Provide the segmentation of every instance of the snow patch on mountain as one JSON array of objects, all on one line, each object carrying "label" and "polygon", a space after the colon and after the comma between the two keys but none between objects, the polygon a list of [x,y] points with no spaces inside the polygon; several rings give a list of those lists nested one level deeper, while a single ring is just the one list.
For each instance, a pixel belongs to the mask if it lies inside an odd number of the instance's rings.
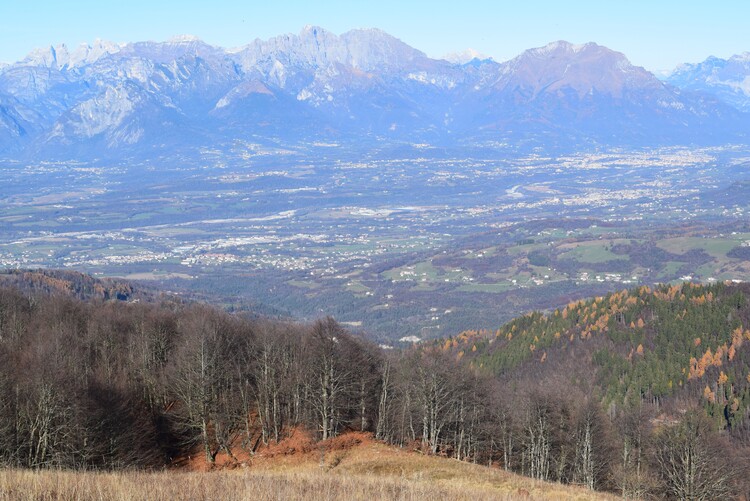
[{"label": "snow patch on mountain", "polygon": [[442,59],[454,64],[458,64],[461,65],[466,64],[474,60],[478,60],[480,61],[492,59],[491,57],[484,54],[472,48],[467,49],[459,52],[449,53],[442,57]]},{"label": "snow patch on mountain", "polygon": [[543,47],[530,49],[508,62],[504,63],[494,87],[506,91],[514,89],[523,89],[531,94],[531,99],[573,91],[581,98],[598,94],[620,99],[628,92],[668,92],[656,77],[642,68],[633,66],[623,54],[593,43],[576,45],[563,41],[557,41]]},{"label": "snow patch on mountain", "polygon": [[231,54],[237,57],[245,72],[257,67],[270,71],[277,62],[300,68],[321,68],[333,65],[342,65],[367,72],[389,72],[407,69],[413,62],[429,60],[425,54],[380,30],[374,29],[362,29],[350,31],[338,36],[318,26],[306,26],[298,35],[288,34],[272,38],[265,41],[258,39],[246,46],[238,49],[232,49]]},{"label": "snow patch on mountain", "polygon": [[552,42],[542,47],[532,49],[528,52],[532,55],[539,57],[546,57],[553,53],[564,52],[576,54],[593,47],[597,47],[599,46],[593,43],[579,44],[574,44],[561,40],[559,41]]},{"label": "snow patch on mountain", "polygon": [[201,42],[200,38],[194,35],[186,34],[182,34],[184,35],[179,35],[172,37],[165,42],[175,44],[188,43],[197,42]]},{"label": "snow patch on mountain", "polygon": [[131,96],[127,89],[119,87],[117,88],[107,88],[102,95],[82,103],[73,110],[74,119],[71,120],[73,131],[78,135],[89,138],[118,126],[128,117],[135,107]]},{"label": "snow patch on mountain", "polygon": [[726,82],[730,87],[740,91],[746,96],[750,97],[750,75],[745,77],[742,81],[738,82]]},{"label": "snow patch on mountain", "polygon": [[690,90],[711,94],[741,110],[750,111],[750,53],[746,52],[726,59],[711,56],[702,62],[693,64],[685,64],[678,66],[668,78],[668,82],[673,85]]},{"label": "snow patch on mountain", "polygon": [[[496,63],[473,49],[445,57],[449,60],[432,59],[389,34],[376,29],[357,29],[338,35],[316,26],[306,26],[297,34],[287,34],[228,50],[206,44],[194,36],[179,36],[163,42],[116,44],[99,40],[70,50],[64,44],[34,51],[24,61],[0,69],[0,111],[0,142],[33,152],[62,151],[69,145],[74,155],[91,150],[91,156],[118,155],[115,146],[139,145],[129,151],[152,155],[152,148],[193,147],[200,142],[226,144],[250,132],[293,142],[297,140],[329,140],[329,135],[433,141],[486,139],[493,140],[530,139],[545,143],[550,134],[564,142],[593,137],[613,142],[668,137],[700,138],[749,129],[730,107],[712,99],[665,84],[644,69],[631,64],[624,55],[593,43],[577,44],[559,41],[528,51],[505,63]],[[750,53],[726,61],[715,59],[684,70],[698,70],[700,85],[737,101],[750,102]]]},{"label": "snow patch on mountain", "polygon": [[88,44],[84,43],[79,45],[77,49],[71,53],[67,65],[76,68],[91,64],[106,56],[119,52],[123,45],[99,39],[96,39],[93,44]]},{"label": "snow patch on mountain", "polygon": [[446,89],[452,89],[456,87],[456,81],[449,76],[438,74],[434,74],[422,71],[424,72],[415,72],[407,74],[405,78],[427,85],[431,85]]},{"label": "snow patch on mountain", "polygon": [[274,96],[273,92],[268,87],[256,80],[251,80],[253,81],[244,82],[233,89],[219,100],[215,106],[216,110],[229,106],[237,101],[248,97],[254,94],[259,95],[263,95]]},{"label": "snow patch on mountain", "polygon": [[52,46],[45,48],[36,49],[29,53],[26,58],[21,61],[21,64],[31,66],[40,66],[58,69],[77,68],[94,63],[102,57],[119,52],[125,45],[98,39],[91,44],[82,43],[72,51],[68,49],[67,45],[63,43],[56,46]]},{"label": "snow patch on mountain", "polygon": [[134,80],[144,84],[148,82],[154,71],[154,64],[150,61],[144,59],[138,58],[137,59],[129,58],[122,63],[116,70],[116,75],[119,80]]}]

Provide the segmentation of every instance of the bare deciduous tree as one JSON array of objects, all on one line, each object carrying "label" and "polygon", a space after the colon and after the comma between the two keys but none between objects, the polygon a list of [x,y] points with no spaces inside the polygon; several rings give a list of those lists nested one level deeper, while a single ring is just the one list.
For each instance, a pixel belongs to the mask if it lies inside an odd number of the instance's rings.
[{"label": "bare deciduous tree", "polygon": [[350,395],[355,391],[354,376],[355,367],[342,357],[343,344],[349,342],[344,331],[331,316],[316,322],[308,339],[307,362],[309,377],[308,381],[309,387],[308,399],[315,413],[318,429],[323,440],[330,438],[336,434],[346,415],[351,409]]},{"label": "bare deciduous tree", "polygon": [[655,439],[654,461],[668,491],[673,497],[682,501],[705,501],[730,498],[731,493],[731,480],[734,467],[726,461],[720,437],[712,431],[710,423],[696,411],[688,411],[678,423],[662,430]]}]

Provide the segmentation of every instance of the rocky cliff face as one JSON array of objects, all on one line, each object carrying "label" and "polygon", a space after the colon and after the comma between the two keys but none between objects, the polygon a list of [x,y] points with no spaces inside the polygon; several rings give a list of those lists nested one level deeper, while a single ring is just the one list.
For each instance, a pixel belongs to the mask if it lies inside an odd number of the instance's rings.
[{"label": "rocky cliff face", "polygon": [[688,90],[702,92],[713,95],[737,108],[746,112],[750,112],[750,51],[724,59],[711,57],[700,63],[694,64],[686,64],[679,67],[670,75],[667,81],[673,85]]},{"label": "rocky cliff face", "polygon": [[100,41],[70,50],[63,45],[33,52],[21,62],[0,68],[0,156],[11,158],[142,156],[178,149],[183,152],[202,146],[219,147],[247,134],[278,142],[296,142],[334,137],[359,141],[423,141],[450,143],[488,139],[546,144],[587,141],[625,146],[646,143],[745,140],[749,118],[741,101],[722,102],[723,92],[683,92],[673,84],[700,91],[695,74],[711,74],[721,89],[745,96],[745,82],[734,68],[744,68],[741,58],[713,69],[685,67],[665,84],[644,69],[631,65],[624,55],[594,44],[576,45],[561,41],[527,51],[507,63],[475,58],[465,64],[433,59],[380,30],[354,30],[338,36],[318,27],[307,26],[297,35],[284,35],[231,50],[210,46],[193,37],[180,37],[163,43],[143,42],[121,45]]}]

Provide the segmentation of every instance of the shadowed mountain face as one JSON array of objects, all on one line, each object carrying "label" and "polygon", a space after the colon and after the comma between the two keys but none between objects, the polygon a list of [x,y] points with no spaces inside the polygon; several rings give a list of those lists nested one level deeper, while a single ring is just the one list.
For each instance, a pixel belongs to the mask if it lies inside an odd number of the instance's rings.
[{"label": "shadowed mountain face", "polygon": [[479,141],[499,141],[549,147],[588,144],[639,146],[648,144],[709,143],[745,140],[749,115],[709,94],[685,92],[662,82],[642,68],[631,65],[624,55],[594,44],[574,45],[561,41],[530,50],[505,63],[476,59],[464,64],[434,59],[379,30],[354,30],[339,36],[316,27],[305,27],[299,35],[284,35],[231,50],[213,47],[188,36],[162,43],[144,42],[120,45],[100,41],[71,50],[64,46],[34,51],[23,61],[0,69],[0,155],[9,158],[138,158],[179,151],[183,157],[198,156],[201,147],[221,147],[246,138],[288,144],[330,139],[372,146],[385,141],[466,144]]}]

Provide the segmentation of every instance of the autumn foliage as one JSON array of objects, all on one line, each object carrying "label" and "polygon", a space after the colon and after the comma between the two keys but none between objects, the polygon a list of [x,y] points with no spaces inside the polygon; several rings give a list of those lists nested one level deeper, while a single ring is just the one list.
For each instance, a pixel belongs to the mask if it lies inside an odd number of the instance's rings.
[{"label": "autumn foliage", "polygon": [[[716,494],[747,492],[747,469],[739,468],[748,431],[750,395],[750,310],[744,285],[642,287],[570,304],[549,312],[532,312],[498,328],[468,330],[451,338],[424,343],[403,351],[385,351],[349,333],[330,316],[307,325],[233,315],[214,308],[155,296],[139,302],[102,296],[95,287],[85,301],[56,277],[35,281],[33,287],[0,288],[0,463],[11,467],[109,469],[162,467],[196,455],[211,466],[221,454],[235,462],[284,444],[293,430],[306,430],[313,439],[306,447],[317,450],[344,433],[361,432],[408,450],[494,466],[536,478],[618,492],[629,499],[682,490],[685,477],[678,462],[683,447],[693,447],[677,429],[701,429],[700,464],[717,465],[693,479],[711,481]],[[671,464],[678,475],[662,476],[663,464]],[[129,290],[114,282],[111,290]]]}]

